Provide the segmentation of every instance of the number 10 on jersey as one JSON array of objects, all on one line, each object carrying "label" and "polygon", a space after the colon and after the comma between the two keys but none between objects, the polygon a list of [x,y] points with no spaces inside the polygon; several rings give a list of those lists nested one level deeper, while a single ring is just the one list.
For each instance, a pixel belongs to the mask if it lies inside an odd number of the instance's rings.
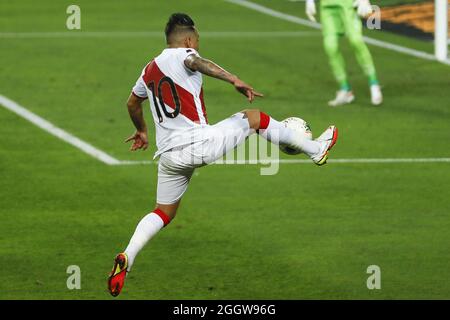
[{"label": "number 10 on jersey", "polygon": [[[153,101],[158,118],[160,123],[164,121],[161,113],[161,109],[165,116],[169,118],[175,118],[180,112],[181,106],[179,96],[177,92],[176,87],[172,79],[166,76],[159,81],[156,86],[154,81],[148,82],[147,86],[152,93]],[[169,112],[166,107],[164,100],[163,91],[163,86],[166,82],[169,86],[175,107],[173,112]]]}]

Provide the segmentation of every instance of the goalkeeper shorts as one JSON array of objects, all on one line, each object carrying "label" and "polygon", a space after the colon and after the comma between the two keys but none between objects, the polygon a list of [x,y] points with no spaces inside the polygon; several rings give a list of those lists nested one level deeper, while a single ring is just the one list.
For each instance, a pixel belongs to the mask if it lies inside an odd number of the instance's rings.
[{"label": "goalkeeper shorts", "polygon": [[358,36],[362,36],[362,24],[361,20],[358,16],[356,11],[353,7],[333,6],[322,6],[321,9],[321,15],[322,31],[324,36],[333,36],[337,35],[341,36],[345,35],[349,37],[353,35]]}]

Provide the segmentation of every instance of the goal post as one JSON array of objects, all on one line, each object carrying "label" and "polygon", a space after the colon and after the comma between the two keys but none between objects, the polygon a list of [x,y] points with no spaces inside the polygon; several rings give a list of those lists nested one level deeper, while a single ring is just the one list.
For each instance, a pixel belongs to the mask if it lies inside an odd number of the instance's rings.
[{"label": "goal post", "polygon": [[448,58],[448,8],[449,10],[448,0],[435,0],[435,53],[437,60],[442,61],[446,61]]}]

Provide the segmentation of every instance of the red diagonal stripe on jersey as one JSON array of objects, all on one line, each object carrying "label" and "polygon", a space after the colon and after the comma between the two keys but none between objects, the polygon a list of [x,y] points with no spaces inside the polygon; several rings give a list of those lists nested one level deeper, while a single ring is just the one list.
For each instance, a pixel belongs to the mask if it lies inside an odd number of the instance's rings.
[{"label": "red diagonal stripe on jersey", "polygon": [[208,123],[208,121],[206,111],[205,103],[204,102],[203,89],[202,87],[200,94],[201,105],[204,118],[205,118],[206,123]]},{"label": "red diagonal stripe on jersey", "polygon": [[[195,103],[193,95],[182,87],[175,83],[176,90],[179,97],[180,103],[180,113],[192,121],[198,123],[200,122]],[[154,60],[148,64],[145,70],[143,77],[144,82],[148,85],[152,80],[155,84],[155,88],[157,88],[159,82],[162,78],[166,76],[159,68]],[[164,103],[173,109],[175,109],[175,104],[169,84],[165,83],[162,87],[162,91],[163,99]],[[159,104],[159,100],[157,99],[157,100]]]}]

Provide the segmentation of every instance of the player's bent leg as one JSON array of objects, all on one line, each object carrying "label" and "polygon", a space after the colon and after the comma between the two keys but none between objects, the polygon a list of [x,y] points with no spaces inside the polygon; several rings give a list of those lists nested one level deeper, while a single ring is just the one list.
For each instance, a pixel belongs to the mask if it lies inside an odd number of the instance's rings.
[{"label": "player's bent leg", "polygon": [[232,116],[204,129],[207,137],[203,146],[203,150],[201,150],[203,163],[208,164],[212,163],[221,158],[230,151],[245,142],[246,139],[256,131],[252,128],[257,126],[259,119],[257,118],[258,114],[253,110],[246,110],[232,115]]},{"label": "player's bent leg", "polygon": [[260,115],[261,111],[258,109],[245,109],[240,112],[244,114],[245,114],[246,117],[248,121],[249,125],[251,129],[258,130],[260,126],[260,119],[261,121]]},{"label": "player's bent leg", "polygon": [[162,211],[168,216],[170,220],[173,220],[175,217],[181,201],[181,199],[172,204],[161,204],[157,203],[156,208]]},{"label": "player's bent leg", "polygon": [[209,135],[211,137],[207,150],[206,163],[210,163],[218,159],[244,142],[247,137],[256,132],[262,127],[266,128],[269,120],[268,116],[261,116],[263,113],[258,109],[245,109],[212,126]]}]

